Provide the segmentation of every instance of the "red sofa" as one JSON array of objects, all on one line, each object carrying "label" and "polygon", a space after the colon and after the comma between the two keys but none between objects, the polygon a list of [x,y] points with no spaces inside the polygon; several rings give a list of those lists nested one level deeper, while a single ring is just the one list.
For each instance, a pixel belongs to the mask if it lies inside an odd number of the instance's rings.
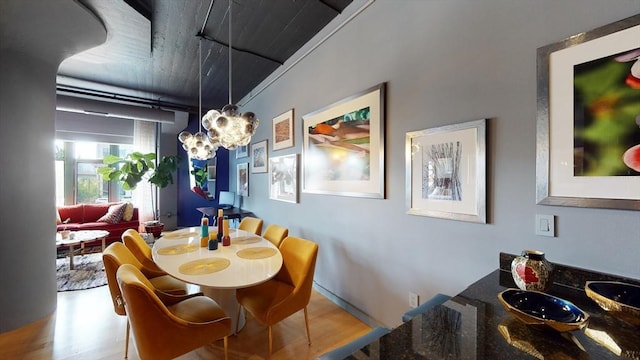
[{"label": "red sofa", "polygon": [[[121,241],[121,236],[124,231],[128,229],[133,229],[138,230],[139,226],[138,209],[133,207],[132,215],[130,220],[126,221],[121,218],[117,223],[101,222],[97,221],[107,213],[111,205],[122,204],[120,203],[104,203],[100,204],[81,204],[58,207],[59,221],[69,220],[66,224],[62,223],[57,223],[57,231],[68,230],[72,231],[87,230],[105,230],[110,232],[105,241],[105,246],[117,241]],[[101,241],[87,242],[84,246],[91,246],[100,245]]]}]

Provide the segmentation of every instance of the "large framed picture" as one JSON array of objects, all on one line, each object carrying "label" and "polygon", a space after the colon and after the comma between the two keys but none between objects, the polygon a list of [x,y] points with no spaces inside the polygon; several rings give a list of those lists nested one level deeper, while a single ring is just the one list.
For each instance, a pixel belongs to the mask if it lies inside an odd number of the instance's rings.
[{"label": "large framed picture", "polygon": [[251,173],[267,173],[267,140],[263,140],[252,145],[251,148]]},{"label": "large framed picture", "polygon": [[303,116],[303,192],[311,193],[373,198],[384,198],[384,110],[385,84],[382,83],[316,111]]},{"label": "large framed picture", "polygon": [[237,170],[236,174],[237,184],[236,190],[238,195],[243,196],[249,196],[249,178],[248,163],[240,163],[236,164]]},{"label": "large framed picture", "polygon": [[410,132],[406,133],[406,202],[408,214],[482,223],[486,223],[486,118],[469,122]]},{"label": "large framed picture", "polygon": [[269,160],[270,186],[270,193],[269,198],[275,200],[293,203],[298,203],[298,154],[292,154],[290,155],[271,157]]},{"label": "large framed picture", "polygon": [[272,131],[273,135],[273,150],[278,150],[295,146],[294,145],[294,133],[293,131],[294,111],[295,110],[291,109],[286,112],[278,116],[273,119]]},{"label": "large framed picture", "polygon": [[569,38],[562,41],[539,48],[537,52],[537,148],[536,171],[536,199],[538,204],[567,206],[640,210],[640,14]]}]

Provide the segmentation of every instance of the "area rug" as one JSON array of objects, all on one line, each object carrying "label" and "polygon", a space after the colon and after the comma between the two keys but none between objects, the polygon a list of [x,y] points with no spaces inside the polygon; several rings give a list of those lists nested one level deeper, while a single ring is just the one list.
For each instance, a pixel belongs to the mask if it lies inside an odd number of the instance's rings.
[{"label": "area rug", "polygon": [[57,285],[58,291],[68,291],[88,289],[106,285],[107,280],[102,260],[102,253],[93,253],[95,254],[79,255],[75,256],[74,261],[74,270],[69,270],[69,257],[61,258],[56,260],[57,270]]}]

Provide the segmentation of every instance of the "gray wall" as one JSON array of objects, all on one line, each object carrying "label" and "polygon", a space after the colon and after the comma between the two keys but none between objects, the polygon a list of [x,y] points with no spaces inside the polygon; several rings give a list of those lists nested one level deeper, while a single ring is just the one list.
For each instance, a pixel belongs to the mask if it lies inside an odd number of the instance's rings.
[{"label": "gray wall", "polygon": [[65,58],[106,41],[106,29],[95,17],[73,0],[61,0],[53,2],[26,2],[19,0],[2,0],[0,4],[0,12],[4,18],[0,22],[0,120],[0,148],[2,152],[0,186],[0,227],[2,231],[0,238],[0,287],[2,291],[0,298],[0,332],[11,330],[39,319],[55,310],[57,296],[55,269],[55,192],[53,179],[54,169],[54,126],[56,91],[55,86],[57,68]]},{"label": "gray wall", "polygon": [[[268,200],[268,174],[250,174],[250,196],[244,199],[244,207],[252,210],[267,223],[276,223],[290,228],[290,234],[307,238],[319,243],[320,249],[315,278],[317,283],[377,321],[389,326],[397,325],[408,307],[408,293],[412,291],[427,299],[436,293],[456,294],[474,281],[497,268],[499,252],[519,253],[524,249],[538,249],[546,252],[550,261],[632,277],[640,279],[640,212],[535,205],[536,118],[536,49],[574,35],[640,13],[640,3],[636,0],[453,0],[443,1],[377,0],[304,59],[263,91],[254,91],[259,95],[244,100],[243,110],[257,113],[262,122],[252,142],[269,139],[269,157],[301,152],[302,116],[381,82],[387,82],[386,153],[386,198],[382,200],[301,193],[298,205]],[[473,120],[489,118],[488,145],[488,225],[409,215],[405,213],[405,132]],[[295,147],[272,152],[271,119],[291,108],[295,109]],[[557,238],[541,237],[534,234],[535,213],[557,215]],[[364,2],[356,0],[350,8],[351,12]],[[230,165],[233,169],[237,161],[232,152]],[[231,184],[235,184],[235,172],[231,172]],[[348,16],[347,12],[339,17],[338,22]]]}]

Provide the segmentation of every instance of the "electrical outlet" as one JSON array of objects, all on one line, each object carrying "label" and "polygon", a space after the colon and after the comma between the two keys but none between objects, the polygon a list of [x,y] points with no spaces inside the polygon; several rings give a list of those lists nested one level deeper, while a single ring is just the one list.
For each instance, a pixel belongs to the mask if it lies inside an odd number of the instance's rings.
[{"label": "electrical outlet", "polygon": [[410,307],[415,308],[419,305],[419,297],[416,293],[410,292],[409,295],[409,303]]}]

